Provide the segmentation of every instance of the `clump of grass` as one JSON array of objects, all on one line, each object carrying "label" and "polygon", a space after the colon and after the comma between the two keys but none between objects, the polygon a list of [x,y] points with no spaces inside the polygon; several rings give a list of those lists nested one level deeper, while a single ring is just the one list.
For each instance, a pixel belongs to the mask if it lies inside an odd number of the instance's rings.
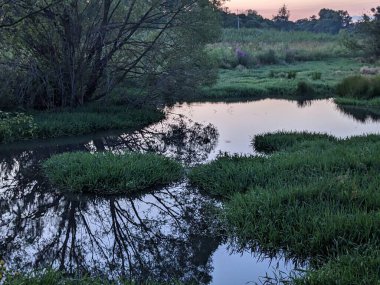
[{"label": "clump of grass", "polygon": [[352,76],[345,79],[337,85],[337,95],[341,97],[346,97],[358,99],[372,99],[376,97],[380,97],[380,76],[375,77],[373,78],[361,76]]},{"label": "clump of grass", "polygon": [[72,109],[39,112],[23,113],[12,113],[0,112],[0,143],[7,143],[21,140],[36,139],[42,139],[89,134],[96,132],[112,130],[134,130],[148,125],[163,119],[165,116],[164,112],[152,107],[139,108],[120,104],[116,105],[106,103],[108,105],[94,104]]},{"label": "clump of grass", "polygon": [[7,143],[18,140],[28,139],[32,138],[36,136],[37,126],[32,116],[21,113],[14,113],[4,112],[0,111],[0,143]]},{"label": "clump of grass", "polygon": [[152,108],[129,108],[125,106],[110,106],[106,107],[96,106],[88,106],[76,109],[58,112],[42,112],[34,115],[35,121],[37,126],[36,133],[36,138],[49,138],[70,136],[93,133],[99,131],[105,131],[113,129],[117,129],[124,130],[140,128],[147,125],[165,118],[163,112]]},{"label": "clump of grass", "polygon": [[165,185],[178,180],[183,176],[183,169],[181,164],[163,156],[149,153],[144,154],[140,153],[128,153],[121,155],[114,154],[109,152],[105,153],[95,153],[95,154],[81,152],[67,153],[53,156],[42,164],[46,174],[52,183],[58,186],[74,192],[81,192],[101,194],[134,193],[155,186]]},{"label": "clump of grass", "polygon": [[317,80],[321,80],[322,78],[322,73],[320,72],[312,72],[311,75],[311,79],[315,81]]},{"label": "clump of grass", "polygon": [[287,74],[287,78],[290,79],[295,79],[297,76],[297,72],[295,71],[289,71]]},{"label": "clump of grass", "polygon": [[301,96],[311,96],[315,93],[315,89],[313,87],[309,82],[305,81],[299,81],[297,84],[296,94],[297,94]]},{"label": "clump of grass", "polygon": [[323,134],[304,132],[297,133],[281,132],[275,133],[269,133],[255,136],[252,142],[256,151],[262,152],[267,154],[280,151],[285,151],[290,150],[296,146],[297,148],[301,145],[306,145],[310,143],[314,143],[317,141],[323,143],[335,142],[338,140],[334,137],[329,135]]},{"label": "clump of grass", "polygon": [[[210,194],[227,198],[224,209],[224,216],[231,232],[238,236],[242,246],[249,246],[273,253],[283,252],[289,257],[296,257],[310,262],[316,269],[343,256],[349,256],[353,260],[345,267],[340,267],[343,273],[347,270],[348,276],[342,278],[338,275],[324,276],[321,271],[315,271],[310,279],[331,281],[336,278],[337,283],[305,283],[309,284],[361,284],[362,279],[375,280],[374,284],[379,282],[379,272],[374,269],[378,262],[378,258],[360,259],[355,253],[358,248],[380,249],[380,193],[378,189],[380,182],[380,137],[376,135],[340,140],[321,134],[294,134],[279,133],[272,136],[268,134],[255,139],[255,143],[267,151],[281,150],[268,157],[246,157],[225,155],[207,165],[203,165],[190,171],[190,181]],[[365,260],[371,262],[370,269],[359,274],[359,271],[351,267]],[[355,282],[346,283],[342,281],[351,279]],[[332,275],[333,270],[324,269]]]},{"label": "clump of grass", "polygon": [[317,270],[309,272],[303,277],[294,280],[294,284],[297,285],[338,284],[360,285],[365,284],[378,284],[380,279],[380,253],[378,250],[372,249],[372,251],[366,250],[363,252],[359,252],[349,255],[344,255],[332,260]]}]

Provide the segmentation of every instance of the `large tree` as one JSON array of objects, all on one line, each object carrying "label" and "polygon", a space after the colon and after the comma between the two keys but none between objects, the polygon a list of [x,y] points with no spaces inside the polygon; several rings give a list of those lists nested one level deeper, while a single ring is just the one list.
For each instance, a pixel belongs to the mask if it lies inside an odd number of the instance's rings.
[{"label": "large tree", "polygon": [[218,24],[214,11],[219,1],[195,0],[64,0],[57,6],[42,0],[28,1],[35,8],[22,17],[17,6],[11,5],[8,14],[19,20],[8,21],[19,25],[13,25],[4,32],[7,42],[2,48],[10,50],[6,61],[10,70],[16,70],[17,86],[13,88],[21,101],[25,104],[43,108],[51,108],[59,106],[76,106],[105,96],[116,86],[132,78],[150,78],[158,78],[176,66],[182,66],[199,57],[196,51],[202,52],[205,44],[218,35]]}]

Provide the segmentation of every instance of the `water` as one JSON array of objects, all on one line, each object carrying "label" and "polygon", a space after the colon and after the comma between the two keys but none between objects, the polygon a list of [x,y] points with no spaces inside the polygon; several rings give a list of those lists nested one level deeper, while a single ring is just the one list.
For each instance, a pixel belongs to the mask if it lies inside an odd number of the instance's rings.
[{"label": "water", "polygon": [[255,154],[250,142],[256,134],[281,130],[290,130],[322,132],[344,137],[369,133],[380,133],[380,123],[376,113],[366,112],[360,109],[340,109],[330,100],[297,103],[284,100],[263,100],[254,102],[236,103],[197,103],[177,105],[168,110],[168,119],[133,133],[104,133],[95,135],[41,142],[21,143],[0,147],[0,257],[5,260],[9,269],[20,271],[30,271],[35,268],[52,267],[71,272],[82,272],[109,277],[122,276],[138,280],[142,279],[195,281],[200,284],[245,284],[263,281],[263,276],[273,277],[283,273],[292,274],[298,267],[292,262],[278,256],[272,258],[247,249],[237,250],[232,237],[226,237],[211,209],[219,203],[191,188],[186,181],[136,196],[97,197],[65,194],[50,186],[40,171],[40,163],[53,154],[69,151],[154,151],[176,159],[189,166],[213,160],[220,152]]}]

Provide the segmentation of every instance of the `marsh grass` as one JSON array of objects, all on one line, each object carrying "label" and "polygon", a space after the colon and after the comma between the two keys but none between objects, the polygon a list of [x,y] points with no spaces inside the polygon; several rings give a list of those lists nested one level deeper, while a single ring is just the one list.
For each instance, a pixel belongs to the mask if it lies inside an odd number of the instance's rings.
[{"label": "marsh grass", "polygon": [[[380,249],[380,137],[375,135],[341,140],[325,135],[301,133],[294,134],[278,133],[272,135],[268,134],[256,138],[254,143],[257,148],[274,154],[264,157],[223,156],[212,162],[194,169],[190,172],[190,181],[209,194],[225,198],[223,214],[232,234],[237,235],[242,245],[270,252],[285,252],[287,257],[295,257],[301,260],[308,260],[316,270],[307,275],[309,279],[301,279],[307,284],[377,284],[380,279],[378,267],[379,261],[377,256],[361,256],[360,248]],[[364,267],[360,261],[367,261],[370,266],[361,272],[354,266]],[[376,283],[360,283],[364,280],[376,280]],[[348,274],[342,277],[331,268],[336,268],[337,272]],[[317,283],[324,279],[327,283]],[[346,263],[341,262],[351,259]]]},{"label": "marsh grass", "polygon": [[367,249],[360,252],[358,251],[350,255],[343,255],[329,262],[318,270],[309,272],[302,278],[294,280],[294,285],[317,285],[322,284],[326,285],[347,284],[353,285],[374,284],[379,284],[380,276],[380,251],[373,249]]},{"label": "marsh grass", "polygon": [[[333,59],[319,62],[306,62],[289,65],[274,65],[240,71],[224,69],[220,70],[218,82],[212,87],[203,88],[196,99],[201,100],[244,99],[250,99],[268,97],[277,97],[295,99],[302,97],[319,98],[327,98],[335,96],[336,85],[345,78],[359,73],[360,63],[355,60],[349,59]],[[311,73],[323,73],[323,77],[319,80],[312,80]],[[309,88],[302,89],[299,86],[300,82],[305,82],[301,84]],[[289,73],[291,78],[288,80]],[[293,77],[296,73],[296,78]]]},{"label": "marsh grass", "polygon": [[[146,281],[133,281],[122,279],[112,281],[105,278],[99,278],[84,276],[68,276],[60,271],[50,270],[52,269],[41,272],[36,272],[32,274],[23,275],[21,274],[7,274],[6,278],[3,284],[6,285],[72,285],[167,285],[170,283],[157,282],[145,280]],[[178,285],[183,284],[178,281],[173,281],[169,284]]]},{"label": "marsh grass", "polygon": [[[162,120],[165,116],[162,111],[152,107],[139,108],[122,105],[107,105],[94,104],[78,108],[61,110],[38,112],[35,111],[23,114],[17,112],[15,116],[0,117],[0,143],[7,143],[21,140],[38,139],[44,139],[89,134],[102,131],[115,130],[133,130],[144,127],[155,122]],[[6,113],[2,112],[2,114],[12,114]]]},{"label": "marsh grass", "polygon": [[109,152],[105,153],[95,153],[73,152],[53,156],[43,163],[43,168],[47,176],[52,183],[59,187],[70,191],[100,194],[114,194],[123,193],[127,194],[134,193],[145,190],[152,187],[165,185],[179,180],[183,174],[183,169],[181,164],[163,156],[149,153],[126,153],[122,155],[114,154]]},{"label": "marsh grass", "polygon": [[351,76],[347,78],[337,85],[337,95],[340,97],[346,97],[356,99],[361,99],[365,100],[372,99],[380,97],[380,76],[373,77],[357,76]]},{"label": "marsh grass", "polygon": [[95,132],[115,129],[126,130],[136,129],[158,121],[164,118],[163,112],[152,108],[129,108],[125,106],[110,106],[106,107],[94,106],[90,106],[72,110],[65,110],[61,112],[42,112],[33,114],[37,125],[36,138],[48,138],[70,136],[94,133]]},{"label": "marsh grass", "polygon": [[352,52],[348,51],[341,43],[339,36],[327,34],[317,34],[308,32],[296,31],[289,32],[276,30],[254,29],[243,29],[239,30],[233,29],[224,29],[221,41],[209,46],[209,53],[219,62],[221,67],[234,68],[237,64],[237,60],[235,52],[236,48],[242,50],[258,65],[264,65],[282,62],[291,63],[299,61],[319,61],[334,58],[352,56]]}]

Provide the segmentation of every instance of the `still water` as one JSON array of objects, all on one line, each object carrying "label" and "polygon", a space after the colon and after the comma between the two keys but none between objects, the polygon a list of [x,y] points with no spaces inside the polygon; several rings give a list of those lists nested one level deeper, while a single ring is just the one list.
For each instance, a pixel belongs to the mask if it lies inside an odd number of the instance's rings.
[{"label": "still water", "polygon": [[340,109],[330,100],[306,102],[294,102],[283,100],[263,100],[243,103],[203,103],[179,104],[167,110],[167,119],[142,130],[129,133],[108,133],[50,141],[15,144],[0,147],[0,258],[5,259],[8,269],[20,271],[30,271],[36,268],[51,267],[71,272],[79,272],[109,277],[122,276],[137,280],[157,280],[162,281],[175,280],[190,281],[200,284],[253,284],[266,281],[265,276],[271,277],[298,273],[295,262],[285,260],[281,255],[269,257],[257,250],[237,248],[234,237],[226,236],[221,225],[212,210],[218,203],[189,186],[186,181],[137,196],[98,197],[68,194],[55,189],[47,182],[40,169],[40,162],[54,154],[70,151],[87,151],[91,152],[106,151],[122,152],[129,151],[153,151],[171,157],[191,166],[212,160],[221,152],[255,154],[251,142],[255,135],[279,130],[321,132],[343,137],[380,132],[380,119],[376,113],[358,109]]}]

